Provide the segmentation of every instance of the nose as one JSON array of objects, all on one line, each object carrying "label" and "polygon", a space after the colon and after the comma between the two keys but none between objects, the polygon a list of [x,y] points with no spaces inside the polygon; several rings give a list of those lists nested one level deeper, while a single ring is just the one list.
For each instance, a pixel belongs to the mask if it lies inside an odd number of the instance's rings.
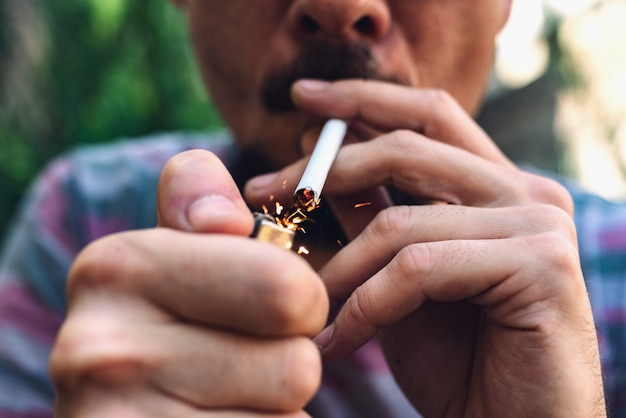
[{"label": "nose", "polygon": [[390,29],[391,18],[389,9],[386,0],[295,0],[290,11],[289,19],[293,30],[299,37],[306,39],[320,38],[330,40],[362,40],[375,41],[384,37]]}]

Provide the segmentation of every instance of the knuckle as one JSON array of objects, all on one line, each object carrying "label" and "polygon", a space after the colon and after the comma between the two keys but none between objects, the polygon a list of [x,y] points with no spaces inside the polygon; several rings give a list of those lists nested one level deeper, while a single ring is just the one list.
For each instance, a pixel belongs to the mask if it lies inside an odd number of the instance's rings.
[{"label": "knuckle", "polygon": [[383,148],[394,152],[403,155],[408,152],[415,148],[416,142],[416,135],[413,131],[404,129],[400,129],[392,132],[390,134],[383,137],[386,142]]},{"label": "knuckle", "polygon": [[284,398],[287,402],[293,402],[288,407],[295,409],[301,408],[312,399],[320,386],[322,373],[321,356],[319,350],[311,340],[303,337],[292,339],[287,346],[287,351],[283,357],[285,360],[282,364],[281,378],[280,383],[280,392],[285,395]]},{"label": "knuckle", "polygon": [[443,89],[433,88],[425,91],[428,100],[431,104],[431,108],[432,107],[440,111],[442,111],[458,106],[456,101],[449,92]]},{"label": "knuckle", "polygon": [[412,219],[412,212],[410,206],[393,206],[388,208],[387,208],[378,213],[370,225],[371,232],[375,237],[384,239],[388,237],[404,231],[411,225]]},{"label": "knuckle", "polygon": [[588,297],[585,282],[580,267],[576,245],[561,234],[556,232],[546,232],[529,238],[527,244],[534,250],[530,255],[529,261],[524,266],[525,275],[536,283],[540,300],[550,301],[556,311],[565,309],[569,310],[573,306],[579,306],[580,302]]},{"label": "knuckle", "polygon": [[563,209],[561,207],[549,204],[541,204],[533,207],[532,209],[535,217],[539,217],[542,224],[549,230],[556,232],[560,232],[564,237],[573,242],[576,242],[576,230],[573,218]]},{"label": "knuckle", "polygon": [[372,308],[372,301],[369,294],[364,291],[362,287],[358,287],[353,293],[351,297],[347,300],[345,310],[347,316],[352,323],[363,324],[376,325],[376,321],[370,317],[371,313],[375,311]]},{"label": "knuckle", "polygon": [[419,165],[419,161],[415,160],[420,158],[421,154],[417,149],[420,145],[420,137],[414,132],[410,130],[400,129],[392,132],[380,138],[381,151],[383,164],[381,169],[386,179],[393,185],[402,184],[406,175],[407,162],[408,164],[407,156],[411,156],[410,167],[414,167],[415,164]]},{"label": "knuckle", "polygon": [[558,232],[554,231],[550,231],[541,233],[529,238],[529,245],[534,249],[533,253],[533,257],[540,268],[548,268],[555,274],[560,275],[569,276],[578,271],[579,262],[578,253],[575,243]]},{"label": "knuckle", "polygon": [[143,372],[150,361],[148,353],[139,349],[136,339],[130,335],[114,327],[100,326],[93,326],[93,321],[89,321],[89,330],[85,331],[86,324],[70,320],[64,325],[52,351],[49,364],[51,378],[57,388],[72,390],[80,387],[86,383],[91,382],[107,385],[121,385],[135,381]]},{"label": "knuckle", "polygon": [[345,85],[352,89],[355,87],[363,90],[367,94],[374,92],[378,92],[379,87],[376,82],[368,79],[356,79],[352,80],[348,80]]},{"label": "knuckle", "polygon": [[573,199],[565,187],[556,181],[552,179],[547,178],[531,174],[529,174],[527,178],[527,188],[529,191],[531,196],[538,200],[555,206],[565,211],[569,216],[573,216],[574,206]]},{"label": "knuckle", "polygon": [[427,124],[425,128],[424,135],[431,138],[438,138],[441,132],[440,131],[446,127],[450,118],[457,113],[459,106],[450,93],[442,89],[429,89],[425,91],[427,100],[430,104],[432,111],[432,117],[436,123]]},{"label": "knuckle", "polygon": [[119,264],[120,259],[126,257],[128,253],[127,246],[120,235],[104,237],[103,238],[93,242],[83,249],[76,258],[69,273],[68,280],[68,291],[69,295],[73,294],[79,289],[86,287],[95,287],[105,286],[113,284],[118,276]]},{"label": "knuckle", "polygon": [[396,266],[397,272],[396,276],[400,278],[411,278],[416,277],[424,279],[430,277],[435,268],[436,263],[434,249],[432,244],[413,244],[404,248],[398,253]]},{"label": "knuckle", "polygon": [[327,295],[323,285],[317,277],[311,278],[297,277],[298,273],[288,269],[282,269],[263,281],[261,291],[272,326],[280,329],[287,333],[302,333],[313,336],[322,328],[325,322],[329,304]]},{"label": "knuckle", "polygon": [[68,277],[68,297],[72,297],[76,292],[86,288],[121,287],[130,285],[128,278],[133,278],[137,280],[141,278],[151,277],[154,263],[149,256],[138,249],[131,233],[119,233],[102,238],[90,244],[79,254],[71,268]]}]

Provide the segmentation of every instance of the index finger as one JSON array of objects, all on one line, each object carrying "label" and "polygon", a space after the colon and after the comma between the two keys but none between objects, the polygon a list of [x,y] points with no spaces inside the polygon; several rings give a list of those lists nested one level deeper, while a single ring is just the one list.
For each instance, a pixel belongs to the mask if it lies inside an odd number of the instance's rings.
[{"label": "index finger", "polygon": [[163,322],[172,318],[262,335],[312,335],[321,328],[326,318],[328,304],[325,289],[318,276],[303,259],[292,252],[248,238],[217,234],[193,234],[165,228],[156,228],[112,235],[93,242],[80,253],[70,272],[68,284],[68,304],[73,310],[84,301],[90,306],[88,295],[110,295],[108,300],[120,300],[127,295],[136,299],[134,313],[145,319],[146,312],[151,312]]},{"label": "index finger", "polygon": [[375,128],[384,131],[406,129],[421,133],[425,136],[466,150],[494,162],[507,165],[513,165],[487,135],[452,97],[446,91],[435,89],[419,89],[371,80],[345,80],[329,83],[312,80],[300,80],[294,84],[292,91],[293,101],[301,108],[320,116],[362,121]]}]

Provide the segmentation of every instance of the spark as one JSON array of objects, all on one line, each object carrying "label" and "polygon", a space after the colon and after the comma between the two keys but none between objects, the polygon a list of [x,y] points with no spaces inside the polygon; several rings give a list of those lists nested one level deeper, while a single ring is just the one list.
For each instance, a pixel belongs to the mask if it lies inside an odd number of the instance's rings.
[{"label": "spark", "polygon": [[280,202],[275,202],[275,210],[272,214],[266,205],[261,206],[264,214],[269,216],[274,219],[275,223],[280,226],[291,231],[307,233],[302,225],[304,222],[311,221],[307,216],[307,212],[311,210],[301,208],[295,204],[287,210]]},{"label": "spark", "polygon": [[308,249],[306,247],[302,246],[298,249],[297,253],[300,255],[308,255],[310,253]]},{"label": "spark", "polygon": [[354,205],[355,210],[356,209],[372,205],[372,202],[362,202],[364,203],[359,203]]},{"label": "spark", "polygon": [[283,206],[278,202],[275,203],[276,211],[275,213],[280,216],[282,213],[284,209],[284,206]]}]

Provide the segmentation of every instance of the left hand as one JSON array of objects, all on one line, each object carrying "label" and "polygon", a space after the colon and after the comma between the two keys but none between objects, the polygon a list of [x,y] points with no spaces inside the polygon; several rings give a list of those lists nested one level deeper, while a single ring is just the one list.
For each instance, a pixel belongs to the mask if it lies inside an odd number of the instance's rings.
[{"label": "left hand", "polygon": [[[302,83],[294,85],[294,99],[301,108],[319,116],[349,119],[384,133],[369,141],[345,146],[339,153],[324,190],[341,224],[353,240],[323,268],[321,275],[338,312],[332,324],[316,338],[326,359],[338,359],[348,355],[378,333],[391,369],[410,400],[424,415],[533,416],[602,416],[604,409],[597,342],[591,311],[579,263],[571,200],[566,191],[553,181],[521,171],[514,166],[456,102],[443,92],[364,81],[340,81],[312,90]],[[371,191],[389,184],[412,196],[449,204],[389,207],[384,198],[375,198],[365,210],[353,208],[364,196],[383,196]],[[246,195],[255,204],[270,195],[281,196],[282,181],[298,179],[306,161],[301,161],[279,172],[273,185],[261,189],[250,183]]]}]

